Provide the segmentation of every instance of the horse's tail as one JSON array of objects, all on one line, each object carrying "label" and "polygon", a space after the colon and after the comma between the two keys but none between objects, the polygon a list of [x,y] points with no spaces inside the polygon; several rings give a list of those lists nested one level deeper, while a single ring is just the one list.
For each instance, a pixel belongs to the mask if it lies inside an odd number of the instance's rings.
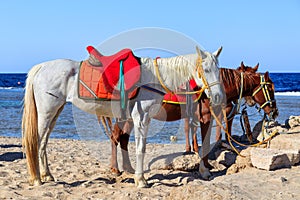
[{"label": "horse's tail", "polygon": [[22,141],[23,149],[26,153],[27,164],[29,173],[31,177],[30,183],[33,184],[31,181],[39,180],[39,173],[38,152],[38,148],[39,144],[38,143],[39,139],[38,132],[38,118],[37,111],[34,94],[33,87],[33,80],[36,74],[41,67],[41,65],[37,65],[31,69],[28,74],[27,77],[25,89],[25,93],[23,105],[22,130]]}]

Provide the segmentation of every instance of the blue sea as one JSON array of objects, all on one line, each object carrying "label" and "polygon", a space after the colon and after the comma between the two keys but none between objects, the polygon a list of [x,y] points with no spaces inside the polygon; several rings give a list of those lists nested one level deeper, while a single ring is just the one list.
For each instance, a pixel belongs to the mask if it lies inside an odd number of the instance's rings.
[{"label": "blue sea", "polygon": [[[21,137],[22,102],[24,93],[24,88],[26,77],[24,73],[16,74],[0,74],[0,136]],[[82,112],[71,104],[67,103],[63,111],[58,118],[56,125],[50,137],[55,138],[82,139],[104,140],[108,140],[107,136],[104,132],[103,127],[98,125],[97,120],[95,116]],[[290,115],[300,115],[300,73],[270,73],[271,78],[275,84],[276,98],[279,111],[279,116],[276,120],[280,123],[284,123],[286,119],[288,119]],[[170,136],[177,135],[177,143],[184,143],[185,141],[183,120],[172,122],[160,122],[152,119],[147,141],[150,143],[170,143]],[[253,108],[249,108],[248,112],[252,128],[262,117],[263,113],[259,113]],[[233,130],[233,134],[240,135],[243,133],[239,121],[239,116],[237,115],[234,120]],[[134,140],[133,133],[131,135],[131,140]]]}]

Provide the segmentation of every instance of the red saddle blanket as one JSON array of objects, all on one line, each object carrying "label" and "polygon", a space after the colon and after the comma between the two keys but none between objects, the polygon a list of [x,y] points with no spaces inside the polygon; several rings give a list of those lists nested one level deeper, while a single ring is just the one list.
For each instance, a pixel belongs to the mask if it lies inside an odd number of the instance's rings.
[{"label": "red saddle blanket", "polygon": [[83,61],[80,68],[79,77],[79,97],[98,99],[97,98],[103,99],[120,100],[120,95],[118,87],[119,82],[120,70],[120,62],[123,61],[124,87],[125,90],[128,94],[128,98],[133,98],[137,93],[137,89],[133,86],[139,81],[140,77],[140,66],[138,58],[134,56],[130,49],[125,49],[111,56],[104,56],[97,51],[94,47],[89,46],[87,49],[91,56],[98,62],[97,66],[91,64],[90,59]]},{"label": "red saddle blanket", "polygon": [[140,68],[140,64],[138,58],[134,56],[133,52],[129,49],[124,49],[113,55],[109,56],[104,56],[100,53],[93,47],[88,45],[87,49],[90,55],[92,55],[101,63],[100,70],[102,70],[102,77],[106,88],[111,92],[117,89],[118,81],[119,83],[120,66],[120,62],[123,61],[123,71],[124,75],[125,91],[126,91],[132,88],[140,79],[140,75],[141,73]]},{"label": "red saddle blanket", "polygon": [[[186,94],[182,94],[167,93],[164,97],[163,102],[173,104],[186,104]],[[200,98],[201,97],[201,93],[195,93],[197,94],[192,94],[192,98],[193,102],[197,102]],[[195,81],[193,80],[191,80],[190,83],[190,87],[191,91],[196,90],[197,90],[197,86]],[[186,90],[179,90],[179,92],[186,92]]]}]

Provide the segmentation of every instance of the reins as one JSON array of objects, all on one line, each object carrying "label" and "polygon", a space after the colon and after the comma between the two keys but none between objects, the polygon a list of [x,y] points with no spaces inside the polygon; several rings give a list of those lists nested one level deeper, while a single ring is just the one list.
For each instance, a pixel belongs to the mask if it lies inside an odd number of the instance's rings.
[{"label": "reins", "polygon": [[[227,136],[228,141],[232,149],[239,155],[243,157],[246,157],[242,155],[241,155],[239,151],[237,149],[232,143],[232,141],[241,146],[248,147],[256,147],[269,141],[276,135],[278,134],[278,130],[274,130],[269,136],[269,137],[255,144],[251,144],[249,145],[243,144],[237,141],[232,137],[228,131],[228,121],[226,115],[226,105],[224,104],[221,105],[222,107],[223,116],[225,124],[225,128],[222,124],[216,115],[213,109],[211,103],[210,105],[210,111],[212,115],[216,121],[217,125],[219,126],[223,129]],[[262,90],[266,101],[265,103],[261,105],[259,109],[261,109],[266,105],[269,103],[272,108],[272,103],[275,100],[271,100],[269,92],[266,85],[271,84],[270,82],[266,82],[263,75],[260,75],[260,87],[253,92],[252,96],[254,96],[261,90]],[[243,86],[243,71],[241,74],[241,87],[238,104],[238,109],[239,111],[240,103],[240,99],[242,98]],[[264,117],[262,128],[262,132],[264,135],[265,130],[266,116],[265,114]]]},{"label": "reins", "polygon": [[[222,105],[222,109],[224,120],[226,125],[224,129],[224,127],[216,115],[211,105],[210,106],[210,110],[212,115],[215,119],[217,124],[223,129],[227,136],[228,141],[232,149],[240,156],[244,157],[246,156],[241,155],[239,151],[237,149],[232,143],[232,141],[241,146],[248,147],[256,147],[269,141],[276,135],[278,134],[278,130],[274,130],[270,135],[270,136],[262,141],[259,142],[255,144],[246,145],[248,144],[243,144],[237,141],[232,137],[228,131],[228,124],[226,116],[226,106]],[[265,129],[261,130],[264,131],[264,130]],[[264,127],[264,122],[263,125]]]}]

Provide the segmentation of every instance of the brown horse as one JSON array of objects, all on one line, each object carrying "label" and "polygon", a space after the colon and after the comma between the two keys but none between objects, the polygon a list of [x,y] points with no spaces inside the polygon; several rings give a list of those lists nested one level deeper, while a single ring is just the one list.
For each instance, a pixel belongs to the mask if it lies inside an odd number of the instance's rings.
[{"label": "brown horse", "polygon": [[[230,102],[227,102],[226,111],[228,129],[228,133],[231,135],[232,124],[233,122],[234,117],[239,111],[240,103],[240,99]],[[240,67],[237,68],[239,71],[251,74],[252,73],[253,74],[257,72],[259,65],[258,63],[255,67],[253,67],[245,66],[243,62],[242,61]],[[256,103],[251,96],[245,96],[244,99],[247,105],[251,107],[255,105]],[[217,125],[216,128],[216,141],[220,141],[222,137],[221,128],[221,127]],[[193,135],[197,132],[196,131],[194,127],[192,130],[193,131],[192,135]],[[221,122],[223,119],[221,115],[218,116],[218,117]],[[187,134],[186,132],[186,138],[190,137],[189,136],[188,132]],[[198,138],[194,136],[193,138],[197,139]],[[226,93],[226,88],[225,91]],[[194,140],[193,143],[194,145]]]},{"label": "brown horse", "polygon": [[[247,71],[243,77],[244,83],[242,97],[250,96],[254,93],[253,98],[259,105],[263,106],[264,111],[272,117],[276,117],[278,114],[274,97],[274,85],[269,76],[267,71],[263,77],[266,81],[262,81],[261,75],[256,72],[258,65],[253,68],[246,68],[242,63],[240,68],[236,70],[223,68],[220,69],[220,75],[221,75],[227,97],[227,102],[233,101],[239,98],[240,93],[241,71]],[[112,132],[112,153],[111,168],[114,173],[119,173],[117,161],[117,151],[116,146],[120,140],[122,150],[123,162],[123,170],[132,172],[134,171],[130,164],[129,159],[127,146],[129,137],[133,124],[129,121],[126,122],[116,123]],[[193,117],[199,121],[201,126],[201,136],[203,142],[210,124],[211,116],[209,105],[209,100],[204,93],[200,100],[199,98],[198,104],[193,105],[193,110],[195,113]],[[175,104],[163,103],[160,110],[153,119],[171,121],[186,118],[185,112],[181,112],[186,109],[185,105],[179,105]],[[263,87],[266,88],[269,95],[270,99],[265,99],[264,92],[259,89]],[[198,152],[198,145],[194,134],[194,142],[193,147],[194,151]],[[206,167],[211,168],[207,161],[207,156],[204,156],[203,159]],[[190,150],[190,148],[186,150]]]},{"label": "brown horse", "polygon": [[[240,103],[239,101],[242,99],[237,99],[231,102],[227,102],[226,109],[226,111],[228,130],[229,135],[231,135],[232,125],[234,117],[239,111]],[[197,126],[192,123],[191,126],[192,138],[193,150],[194,152],[198,152],[198,145],[196,132],[197,130]],[[258,63],[255,67],[253,67],[245,66],[243,62],[241,62],[241,66],[237,68],[238,71],[253,74],[257,72],[259,65]],[[191,149],[189,137],[189,123],[188,118],[185,118],[185,127],[186,147],[186,152],[189,152]],[[251,96],[245,96],[244,99],[247,105],[251,107],[255,105],[256,103]],[[216,125],[216,141],[220,141],[222,138],[221,127],[218,125]],[[224,117],[221,113],[218,117],[219,121],[222,122],[223,118]],[[252,135],[247,135],[248,138],[252,138]],[[225,87],[225,91],[226,93],[226,89]]]}]

